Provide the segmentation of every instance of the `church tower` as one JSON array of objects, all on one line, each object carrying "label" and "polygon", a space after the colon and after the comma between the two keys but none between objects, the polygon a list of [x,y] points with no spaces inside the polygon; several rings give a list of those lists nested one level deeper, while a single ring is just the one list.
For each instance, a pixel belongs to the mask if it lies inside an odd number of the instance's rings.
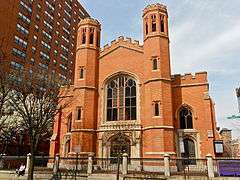
[{"label": "church tower", "polygon": [[100,47],[100,36],[101,26],[99,22],[91,18],[87,18],[82,20],[79,24],[77,42],[77,46],[75,67],[74,88],[75,100],[75,110],[73,126],[71,141],[71,151],[76,152],[95,152],[96,134],[95,134],[97,119],[98,96],[97,89],[98,85],[99,67],[99,60],[98,62]]},{"label": "church tower", "polygon": [[157,157],[161,156],[166,152],[174,154],[175,150],[174,143],[173,114],[172,109],[172,98],[171,81],[170,58],[169,47],[168,24],[168,15],[166,6],[159,4],[154,4],[146,7],[143,12],[144,54],[144,96],[144,114],[142,118],[143,132],[143,152],[145,152],[142,157]]}]

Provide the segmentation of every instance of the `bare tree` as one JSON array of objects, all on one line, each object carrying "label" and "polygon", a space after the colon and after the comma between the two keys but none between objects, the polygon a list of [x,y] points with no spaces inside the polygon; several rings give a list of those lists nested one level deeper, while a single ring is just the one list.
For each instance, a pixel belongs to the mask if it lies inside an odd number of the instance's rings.
[{"label": "bare tree", "polygon": [[21,128],[25,129],[28,135],[30,143],[30,154],[31,152],[30,167],[28,176],[28,180],[33,179],[34,163],[35,155],[39,141],[43,136],[51,130],[54,122],[54,117],[60,109],[65,107],[68,103],[60,103],[64,105],[60,107],[58,105],[62,99],[60,97],[64,95],[68,88],[64,88],[62,91],[60,87],[61,82],[54,77],[50,77],[44,73],[39,73],[31,77],[23,75],[20,77],[16,83],[14,93],[12,93],[10,99],[10,103],[13,109],[18,115],[21,120]]}]

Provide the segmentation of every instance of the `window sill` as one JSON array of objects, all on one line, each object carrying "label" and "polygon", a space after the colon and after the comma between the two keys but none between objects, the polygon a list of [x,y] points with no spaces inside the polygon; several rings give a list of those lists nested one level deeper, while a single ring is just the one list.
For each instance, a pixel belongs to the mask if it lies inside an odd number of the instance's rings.
[{"label": "window sill", "polygon": [[82,119],[78,120],[75,120],[76,123],[78,123],[82,122]]},{"label": "window sill", "polygon": [[162,118],[162,116],[154,116],[151,118]]},{"label": "window sill", "polygon": [[138,120],[120,120],[116,121],[106,121],[101,124],[104,125],[118,125],[125,124],[123,125],[132,124],[136,124],[134,123],[138,122]]}]

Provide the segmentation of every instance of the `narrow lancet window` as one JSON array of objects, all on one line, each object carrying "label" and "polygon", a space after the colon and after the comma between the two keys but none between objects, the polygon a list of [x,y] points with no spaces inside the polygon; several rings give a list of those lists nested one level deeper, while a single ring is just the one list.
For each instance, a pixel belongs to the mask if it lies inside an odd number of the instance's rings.
[{"label": "narrow lancet window", "polygon": [[82,32],[82,44],[85,44],[86,42],[86,28],[84,28]]},{"label": "narrow lancet window", "polygon": [[156,15],[153,15],[151,16],[152,20],[152,32],[156,32]]},{"label": "narrow lancet window", "polygon": [[88,43],[93,44],[94,42],[94,28],[90,28],[90,42]]},{"label": "narrow lancet window", "polygon": [[158,64],[157,59],[153,59],[152,64],[152,68],[153,70],[157,70],[158,68]]},{"label": "narrow lancet window", "polygon": [[160,103],[158,102],[154,102],[154,116],[160,116]]},{"label": "narrow lancet window", "polygon": [[164,16],[161,16],[160,24],[160,28],[161,32],[165,32],[164,27],[165,29],[164,20]]}]

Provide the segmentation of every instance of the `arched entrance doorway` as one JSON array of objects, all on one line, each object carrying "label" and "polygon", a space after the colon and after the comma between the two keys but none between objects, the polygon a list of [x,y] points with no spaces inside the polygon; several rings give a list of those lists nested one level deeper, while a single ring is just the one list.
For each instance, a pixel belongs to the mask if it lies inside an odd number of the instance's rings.
[{"label": "arched entrance doorway", "polygon": [[187,138],[183,140],[184,148],[184,153],[182,153],[182,157],[185,158],[189,158],[189,160],[185,160],[184,163],[186,165],[194,165],[196,164],[196,160],[193,159],[196,158],[195,148],[195,144],[194,141],[188,138]]},{"label": "arched entrance doorway", "polygon": [[[122,155],[123,153],[127,153],[130,158],[131,156],[131,150],[130,141],[128,137],[122,134],[118,134],[116,135],[112,138],[111,139],[110,144],[111,142],[110,151],[110,157],[115,158],[119,156],[117,155]],[[114,159],[113,158],[112,163],[116,163],[116,160]]]}]

